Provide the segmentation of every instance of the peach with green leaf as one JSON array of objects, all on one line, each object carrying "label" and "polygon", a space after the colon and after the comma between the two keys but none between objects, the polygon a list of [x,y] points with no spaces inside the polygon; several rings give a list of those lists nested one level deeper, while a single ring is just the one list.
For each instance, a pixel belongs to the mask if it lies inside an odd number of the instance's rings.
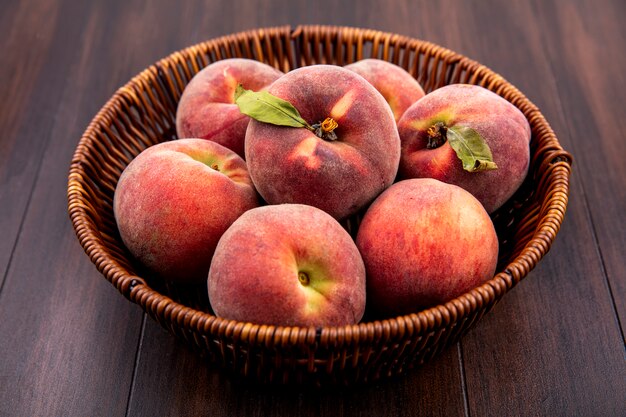
[{"label": "peach with green leaf", "polygon": [[252,94],[243,90],[236,101],[243,112],[252,116],[246,135],[245,154],[252,179],[261,196],[270,204],[287,203],[309,204],[323,210],[339,220],[353,214],[369,203],[395,180],[400,156],[400,141],[392,112],[382,95],[362,77],[344,68],[326,65],[315,65],[291,71],[272,84],[266,94]]},{"label": "peach with green leaf", "polygon": [[480,86],[455,84],[437,89],[416,102],[407,110],[398,123],[398,128],[402,145],[402,152],[399,171],[400,178],[433,178],[462,187],[473,194],[484,206],[489,213],[494,212],[511,197],[524,181],[529,167],[531,130],[528,121],[519,109],[498,95]]},{"label": "peach with green leaf", "polygon": [[247,89],[258,91],[266,88],[274,81],[280,77],[283,73],[266,64],[254,60],[237,58],[218,61],[207,66],[194,76],[184,90],[177,108],[176,119],[177,137],[182,138],[201,138],[214,141],[232,150],[244,158],[244,145],[245,133],[249,119],[246,115],[241,114],[234,102],[234,94],[237,86],[241,84]]},{"label": "peach with green leaf", "polygon": [[401,67],[387,61],[376,59],[364,59],[348,65],[344,67],[362,76],[380,92],[388,103],[392,110],[396,121],[397,122],[407,109],[415,102],[425,95],[424,90],[417,80]]}]

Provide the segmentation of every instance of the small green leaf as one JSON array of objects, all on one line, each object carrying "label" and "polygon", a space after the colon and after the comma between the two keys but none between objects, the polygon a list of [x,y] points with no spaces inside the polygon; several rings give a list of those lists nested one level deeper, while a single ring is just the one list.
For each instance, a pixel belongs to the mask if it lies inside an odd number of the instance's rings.
[{"label": "small green leaf", "polygon": [[451,147],[452,147],[463,164],[463,168],[468,172],[472,172],[490,170],[494,170],[498,168],[496,164],[493,160],[492,154],[490,149],[484,138],[475,130],[469,127],[461,126],[453,126],[447,128],[446,137]]},{"label": "small green leaf", "polygon": [[247,115],[256,120],[263,122],[281,126],[302,127],[312,130],[311,126],[301,117],[297,109],[290,103],[272,95],[266,91],[256,92],[244,89],[241,84],[238,86],[235,92],[235,102],[242,113]]}]

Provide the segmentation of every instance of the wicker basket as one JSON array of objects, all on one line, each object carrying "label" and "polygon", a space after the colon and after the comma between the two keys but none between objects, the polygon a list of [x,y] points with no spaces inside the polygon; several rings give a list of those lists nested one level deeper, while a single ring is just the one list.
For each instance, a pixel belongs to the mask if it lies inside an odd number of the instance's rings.
[{"label": "wicker basket", "polygon": [[[128,299],[138,304],[153,318],[196,350],[210,362],[263,382],[311,382],[317,384],[366,382],[397,374],[428,361],[467,332],[500,298],[526,275],[548,251],[560,227],[567,206],[571,156],[561,148],[552,130],[538,109],[517,89],[491,70],[463,56],[430,43],[380,31],[341,27],[301,26],[260,29],[214,39],[177,52],[149,67],[117,91],[95,117],[80,140],[71,164],[68,187],[69,215],[83,248],[102,274]],[[321,63],[343,65],[368,57],[380,58],[402,66],[419,81],[427,92],[450,83],[468,83],[480,85],[497,93],[518,107],[528,119],[532,128],[531,167],[525,183],[510,201],[492,216],[501,242],[498,274],[483,285],[445,304],[414,314],[342,327],[310,328],[280,327],[225,320],[212,315],[204,288],[172,287],[151,278],[134,262],[121,242],[113,216],[112,201],[117,181],[126,165],[141,151],[151,145],[175,138],[175,110],[182,91],[193,75],[211,62],[232,57],[244,57],[259,60],[286,72],[297,67]]]}]

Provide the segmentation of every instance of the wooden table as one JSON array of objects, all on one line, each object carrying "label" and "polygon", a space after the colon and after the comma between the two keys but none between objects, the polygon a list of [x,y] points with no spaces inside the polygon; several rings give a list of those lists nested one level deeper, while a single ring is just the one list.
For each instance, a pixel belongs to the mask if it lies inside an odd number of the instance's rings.
[{"label": "wooden table", "polygon": [[[0,416],[317,415],[626,416],[626,367],[624,337],[626,318],[626,279],[624,258],[626,243],[626,110],[626,4],[621,0],[602,0],[501,2],[489,1],[305,1],[153,1],[5,0],[0,4],[0,327]],[[555,244],[544,260],[463,339],[427,365],[398,378],[355,388],[310,390],[296,387],[264,387],[246,383],[209,367],[104,280],[80,247],[67,215],[66,185],[70,158],[86,125],[114,91],[146,66],[176,50],[213,37],[252,28],[313,23],[367,27],[428,40],[468,56],[492,68],[522,90],[543,111],[563,145],[575,158],[568,212]]]}]

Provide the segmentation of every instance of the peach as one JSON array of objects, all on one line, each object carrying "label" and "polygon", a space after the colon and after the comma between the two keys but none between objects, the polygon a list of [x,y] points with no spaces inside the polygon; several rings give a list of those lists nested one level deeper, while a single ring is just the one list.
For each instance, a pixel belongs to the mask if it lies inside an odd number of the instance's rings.
[{"label": "peach", "polygon": [[432,179],[411,179],[398,182],[386,190],[374,201],[365,214],[359,228],[356,241],[366,266],[368,303],[379,313],[387,315],[409,314],[424,308],[448,301],[459,296],[494,276],[498,254],[498,239],[491,219],[478,200],[462,188]]},{"label": "peach", "polygon": [[261,196],[270,204],[287,203],[297,203],[311,205],[321,209],[338,219],[346,218],[370,202],[395,180],[400,154],[400,143],[396,125],[391,110],[380,93],[364,79],[351,71],[336,66],[316,65],[293,70],[274,82],[268,90],[271,94],[289,102],[299,111],[303,119],[313,126],[327,122],[330,130],[337,125],[335,130],[313,132],[304,128],[283,127],[251,120],[246,135],[245,153],[251,177]]},{"label": "peach", "polygon": [[364,59],[348,65],[344,67],[362,76],[380,92],[388,103],[392,110],[396,123],[407,109],[415,102],[425,95],[424,90],[417,80],[401,67],[386,61],[378,59]]},{"label": "peach", "polygon": [[[429,177],[460,186],[473,194],[484,206],[488,212],[492,213],[508,200],[521,185],[527,174],[530,158],[529,142],[532,135],[528,121],[518,108],[494,93],[479,86],[456,84],[439,88],[416,102],[407,110],[398,123],[398,127],[402,144],[402,153],[399,171],[400,179]],[[494,170],[471,172],[464,170],[461,162],[445,138],[446,129],[455,126],[470,127],[480,134],[488,145],[498,168]]]},{"label": "peach", "polygon": [[181,139],[151,146],[139,154],[124,170],[116,187],[114,198],[114,214],[122,241],[134,257],[150,270],[165,279],[177,282],[192,283],[205,282],[213,253],[219,239],[226,229],[245,211],[258,206],[259,200],[242,158],[219,144],[201,139]]},{"label": "peach", "polygon": [[246,322],[287,326],[315,327],[347,325],[356,323],[362,318],[365,307],[365,267],[353,240],[334,218],[322,211],[310,206],[295,204],[284,204],[256,208],[246,212],[226,231],[218,243],[208,277],[208,291],[210,303],[217,316]]},{"label": "peach", "polygon": [[177,108],[176,119],[177,137],[182,138],[201,138],[214,141],[234,151],[243,158],[245,133],[249,120],[248,116],[241,114],[238,108],[234,103],[234,95],[237,85],[241,84],[247,89],[257,91],[264,89],[283,74],[269,65],[249,59],[233,58],[215,62],[204,68],[194,76],[184,90]]}]

